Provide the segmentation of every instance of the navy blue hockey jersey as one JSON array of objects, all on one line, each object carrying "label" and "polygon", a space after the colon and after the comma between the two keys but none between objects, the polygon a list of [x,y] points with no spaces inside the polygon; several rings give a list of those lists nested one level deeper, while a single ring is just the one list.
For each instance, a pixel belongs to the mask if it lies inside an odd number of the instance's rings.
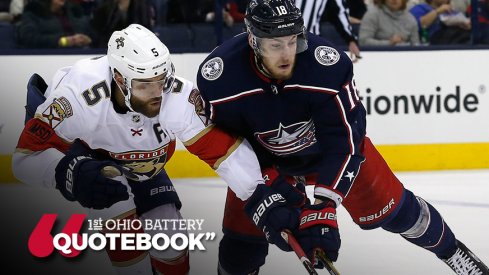
[{"label": "navy blue hockey jersey", "polygon": [[214,123],[231,132],[245,137],[252,145],[263,169],[275,165],[281,173],[294,176],[317,174],[316,190],[324,188],[338,194],[343,198],[347,195],[364,159],[359,147],[365,135],[365,110],[359,99],[353,78],[353,64],[345,53],[336,49],[325,40],[318,36],[309,33],[308,49],[297,55],[293,76],[288,80],[280,82],[268,78],[257,69],[252,48],[248,45],[247,34],[241,34],[226,42],[214,50],[200,66],[197,78],[197,84],[206,103],[206,111]]}]

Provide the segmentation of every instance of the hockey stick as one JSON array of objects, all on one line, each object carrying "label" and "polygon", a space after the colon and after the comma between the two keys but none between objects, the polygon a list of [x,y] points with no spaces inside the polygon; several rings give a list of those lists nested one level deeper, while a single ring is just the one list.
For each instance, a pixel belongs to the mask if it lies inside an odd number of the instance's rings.
[{"label": "hockey stick", "polygon": [[330,259],[328,258],[327,257],[323,250],[319,249],[317,249],[316,252],[316,257],[317,257],[319,261],[321,261],[330,275],[338,275],[340,274],[334,266]]},{"label": "hockey stick", "polygon": [[318,275],[318,274],[314,268],[314,266],[311,262],[307,257],[304,251],[290,231],[283,230],[281,233],[282,238],[290,245],[301,262],[303,264],[309,275]]},{"label": "hockey stick", "polygon": [[[281,234],[282,238],[289,244],[303,264],[306,269],[310,275],[314,275],[318,274],[314,268],[314,266],[310,260],[307,257],[305,253],[300,245],[290,231],[282,231]],[[316,252],[316,255],[319,261],[321,261],[326,269],[330,275],[340,275],[340,274],[331,261],[327,257],[322,250],[318,249]]]}]

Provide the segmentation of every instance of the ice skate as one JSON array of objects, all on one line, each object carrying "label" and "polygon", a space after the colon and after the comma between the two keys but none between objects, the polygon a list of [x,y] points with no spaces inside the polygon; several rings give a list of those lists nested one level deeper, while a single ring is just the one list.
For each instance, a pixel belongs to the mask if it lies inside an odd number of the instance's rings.
[{"label": "ice skate", "polygon": [[462,243],[459,241],[457,241],[457,250],[450,258],[443,260],[456,274],[461,275],[489,275],[489,270],[487,266],[471,251]]}]

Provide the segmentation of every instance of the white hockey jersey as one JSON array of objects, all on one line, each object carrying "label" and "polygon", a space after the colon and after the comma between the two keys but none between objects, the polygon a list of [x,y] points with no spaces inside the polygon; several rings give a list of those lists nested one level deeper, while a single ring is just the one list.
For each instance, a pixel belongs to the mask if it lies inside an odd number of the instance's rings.
[{"label": "white hockey jersey", "polygon": [[55,186],[54,170],[58,162],[75,139],[80,139],[92,149],[107,156],[130,171],[131,179],[141,181],[149,179],[160,172],[175,150],[175,138],[181,140],[188,149],[212,166],[240,198],[245,199],[251,195],[257,184],[263,183],[257,159],[248,143],[236,137],[231,136],[214,127],[204,116],[204,104],[199,92],[190,81],[177,77],[173,92],[163,95],[159,116],[151,118],[135,112],[117,113],[115,104],[111,97],[112,74],[106,56],[98,58],[82,59],[73,65],[59,70],[55,75],[46,92],[47,100],[37,108],[35,118],[28,122],[20,138],[13,160],[14,173],[19,180],[28,183],[39,182],[43,185]]}]

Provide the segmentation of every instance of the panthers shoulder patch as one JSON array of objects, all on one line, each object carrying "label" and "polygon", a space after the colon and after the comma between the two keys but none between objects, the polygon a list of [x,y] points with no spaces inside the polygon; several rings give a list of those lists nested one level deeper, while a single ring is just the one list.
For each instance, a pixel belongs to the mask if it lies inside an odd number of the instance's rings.
[{"label": "panthers shoulder patch", "polygon": [[50,104],[42,114],[41,119],[49,124],[53,129],[59,125],[64,119],[69,117],[73,115],[73,109],[71,105],[68,100],[64,97],[53,99],[53,103]]},{"label": "panthers shoulder patch", "polygon": [[190,94],[188,100],[195,108],[195,112],[199,117],[200,119],[206,126],[210,124],[210,120],[206,117],[205,112],[205,103],[201,96],[200,91],[197,89],[193,89]]}]

